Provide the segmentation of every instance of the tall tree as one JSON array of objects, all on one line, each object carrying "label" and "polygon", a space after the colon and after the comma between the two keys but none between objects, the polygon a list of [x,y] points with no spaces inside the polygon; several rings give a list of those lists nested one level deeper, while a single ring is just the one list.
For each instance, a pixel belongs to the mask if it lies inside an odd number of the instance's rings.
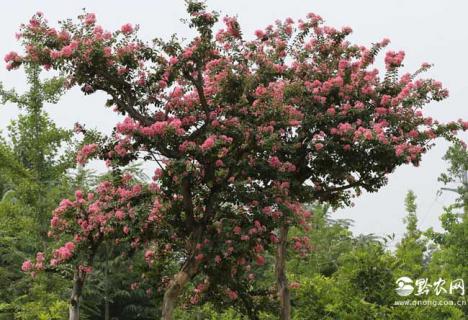
[{"label": "tall tree", "polygon": [[[468,268],[467,264],[468,258],[468,215],[467,210],[468,188],[467,176],[468,168],[468,152],[464,143],[459,142],[452,145],[447,152],[444,158],[449,163],[449,168],[447,172],[442,174],[439,180],[448,186],[441,189],[445,192],[456,192],[458,197],[455,203],[445,208],[443,213],[440,218],[443,232],[435,232],[432,228],[428,230],[427,234],[435,243],[438,247],[434,253],[430,265],[431,273],[440,277],[444,277],[449,281],[460,279],[464,281],[468,278]],[[466,318],[468,315],[468,310],[466,296],[460,296],[460,292],[458,290],[453,296],[455,300],[459,299],[463,300],[465,304],[461,307]]]},{"label": "tall tree", "polygon": [[404,275],[408,276],[414,279],[422,275],[424,267],[424,256],[426,249],[427,242],[423,237],[423,233],[418,228],[418,221],[416,212],[417,208],[415,201],[416,201],[416,196],[412,191],[408,191],[405,200],[405,204],[407,215],[404,220],[406,227],[406,233],[400,242],[397,246],[396,255],[398,259],[401,269],[404,270]]},{"label": "tall tree", "polygon": [[[86,95],[101,90],[110,95],[106,104],[127,118],[115,126],[115,133],[100,143],[85,146],[78,155],[79,162],[93,156],[106,160],[113,170],[114,178],[85,193],[77,189],[75,198],[63,200],[54,213],[51,232],[64,245],[47,254],[51,267],[70,262],[75,270],[74,288],[71,301],[70,319],[77,319],[83,285],[100,245],[108,241],[144,250],[148,261],[180,261],[179,271],[169,275],[170,280],[157,284],[165,290],[161,312],[163,319],[172,319],[175,306],[190,282],[196,284],[190,300],[194,302],[219,292],[235,306],[252,306],[249,290],[254,279],[250,276],[252,268],[266,268],[265,252],[277,246],[277,277],[282,319],[290,319],[289,291],[284,262],[290,226],[307,227],[310,214],[301,204],[324,200],[335,206],[347,204],[364,190],[374,192],[387,182],[387,176],[398,166],[409,163],[417,165],[439,135],[453,140],[454,132],[468,127],[464,121],[442,124],[424,116],[421,109],[428,101],[445,99],[447,92],[436,80],[415,78],[430,66],[425,64],[413,74],[397,75],[405,57],[403,52],[387,52],[385,58],[386,71],[382,80],[371,66],[377,53],[389,43],[386,39],[367,48],[349,43],[346,38],[351,32],[350,28],[337,29],[323,25],[322,19],[313,13],[296,23],[290,18],[256,32],[254,40],[244,40],[237,19],[224,17],[225,28],[215,33],[213,29],[219,15],[208,10],[203,2],[187,1],[188,24],[197,31],[197,36],[187,44],[174,38],[167,42],[157,39],[150,44],[137,39],[136,28],[128,23],[113,33],[104,31],[92,13],[81,15],[77,24],[69,20],[62,23],[60,31],[50,27],[41,14],[36,14],[21,30],[22,43],[27,49],[24,55],[11,52],[6,56],[7,68],[14,69],[22,64],[35,63],[63,72],[70,86],[79,85]],[[156,163],[154,182],[148,185],[133,182],[120,168],[140,158]],[[253,309],[246,308],[252,319],[258,318]]]},{"label": "tall tree", "polygon": [[0,143],[0,197],[0,223],[2,227],[0,234],[0,270],[2,281],[1,306],[0,317],[28,319],[36,319],[40,317],[61,318],[63,314],[51,310],[64,302],[61,297],[66,287],[60,277],[51,274],[41,275],[32,284],[30,276],[20,273],[20,268],[25,257],[33,255],[36,251],[43,251],[50,245],[50,240],[47,236],[51,214],[53,209],[61,198],[69,194],[67,171],[74,163],[71,154],[63,153],[71,144],[71,131],[58,128],[44,110],[44,103],[55,103],[63,91],[63,80],[59,78],[40,80],[41,67],[32,64],[25,67],[29,88],[25,93],[19,94],[12,90],[6,90],[0,85],[0,98],[3,104],[10,103],[15,104],[19,109],[20,115],[8,125],[8,137],[3,137]]},{"label": "tall tree", "polygon": [[[5,90],[0,86],[0,95],[3,104],[8,103],[15,104],[21,112],[16,120],[11,121],[8,127],[9,139],[12,151],[16,159],[30,174],[30,181],[21,187],[30,189],[15,193],[20,197],[25,197],[21,200],[34,208],[32,213],[43,237],[46,238],[50,219],[51,211],[57,200],[57,195],[51,197],[52,192],[62,184],[66,171],[74,165],[73,153],[67,152],[62,152],[61,148],[69,149],[73,132],[57,127],[44,110],[44,103],[56,103],[63,92],[64,79],[56,77],[44,81],[40,81],[40,67],[34,64],[26,66],[25,70],[30,87],[28,91],[22,94],[18,94],[13,90]],[[48,189],[51,193],[43,193]]]}]

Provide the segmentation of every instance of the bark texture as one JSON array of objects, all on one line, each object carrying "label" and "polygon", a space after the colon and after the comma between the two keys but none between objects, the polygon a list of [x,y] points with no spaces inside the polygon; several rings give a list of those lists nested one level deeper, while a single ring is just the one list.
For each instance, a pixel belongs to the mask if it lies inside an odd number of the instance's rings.
[{"label": "bark texture", "polygon": [[163,300],[162,311],[162,320],[173,320],[173,312],[177,303],[178,298],[187,284],[196,273],[199,264],[192,258],[186,262],[178,273],[174,276],[165,292]]},{"label": "bark texture", "polygon": [[79,320],[80,316],[80,303],[84,282],[84,278],[85,276],[83,272],[79,270],[76,270],[74,275],[72,292],[71,294],[69,310],[69,320]]},{"label": "bark texture", "polygon": [[280,226],[279,235],[279,242],[277,247],[276,258],[276,263],[275,267],[277,279],[277,283],[278,295],[280,302],[280,309],[279,320],[291,320],[291,311],[290,294],[286,272],[286,263],[288,230],[288,226],[284,223]]}]

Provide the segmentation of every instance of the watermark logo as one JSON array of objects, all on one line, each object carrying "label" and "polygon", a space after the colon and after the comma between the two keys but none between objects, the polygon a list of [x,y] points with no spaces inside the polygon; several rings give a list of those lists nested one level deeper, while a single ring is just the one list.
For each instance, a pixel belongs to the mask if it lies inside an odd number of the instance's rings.
[{"label": "watermark logo", "polygon": [[[467,300],[462,296],[465,296],[465,289],[464,280],[460,278],[451,281],[447,281],[440,277],[435,281],[431,281],[427,278],[419,278],[413,281],[410,277],[404,276],[397,279],[396,282],[397,287],[395,289],[397,294],[402,297],[407,297],[406,300],[399,300],[394,302],[394,305],[403,306],[442,306],[446,305],[455,306],[467,306]],[[446,295],[450,297],[449,299],[442,297]],[[415,299],[412,299],[408,296],[412,295]],[[434,299],[434,295],[440,298],[438,299]],[[458,298],[454,297],[458,294]]]},{"label": "watermark logo", "polygon": [[465,287],[463,279],[458,279],[452,280],[448,285],[447,281],[442,278],[440,278],[433,282],[430,282],[428,278],[420,278],[413,282],[413,280],[406,276],[401,277],[396,280],[397,287],[395,290],[399,296],[408,296],[414,292],[414,296],[419,296],[428,295],[431,291],[437,296],[444,294],[451,294],[449,295],[458,294],[461,296],[465,296]]},{"label": "watermark logo", "polygon": [[414,290],[414,287],[411,285],[413,282],[411,278],[404,276],[399,278],[396,280],[397,287],[395,290],[399,296],[407,296],[411,294]]}]

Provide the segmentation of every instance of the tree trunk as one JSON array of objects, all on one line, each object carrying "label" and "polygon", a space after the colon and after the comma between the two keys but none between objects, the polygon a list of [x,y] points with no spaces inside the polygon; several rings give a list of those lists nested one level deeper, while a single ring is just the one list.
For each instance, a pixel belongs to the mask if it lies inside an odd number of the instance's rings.
[{"label": "tree trunk", "polygon": [[174,276],[165,292],[163,300],[162,311],[162,320],[173,320],[173,312],[177,302],[177,300],[186,285],[190,280],[196,273],[198,268],[198,263],[191,257],[183,266],[179,272]]},{"label": "tree trunk", "polygon": [[106,257],[105,270],[104,274],[105,280],[104,308],[104,320],[108,320],[110,319],[109,300],[109,246],[110,245],[106,244]]},{"label": "tree trunk", "polygon": [[276,258],[276,263],[275,267],[276,271],[277,281],[278,296],[280,301],[280,311],[279,320],[291,320],[291,312],[290,295],[286,273],[286,262],[288,230],[288,226],[284,223],[280,226],[279,235],[279,242],[277,247]]},{"label": "tree trunk", "polygon": [[75,271],[73,282],[73,287],[70,300],[69,313],[69,320],[79,320],[80,316],[80,303],[83,285],[84,285],[84,277],[85,277],[84,273],[77,268]]}]

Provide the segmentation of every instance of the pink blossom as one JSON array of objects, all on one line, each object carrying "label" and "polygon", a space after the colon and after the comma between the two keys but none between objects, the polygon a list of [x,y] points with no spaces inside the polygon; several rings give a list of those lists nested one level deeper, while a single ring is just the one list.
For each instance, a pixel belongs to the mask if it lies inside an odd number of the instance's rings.
[{"label": "pink blossom", "polygon": [[404,152],[406,148],[406,146],[404,145],[397,145],[395,148],[395,153],[397,157],[401,156]]},{"label": "pink blossom", "polygon": [[151,260],[154,256],[154,251],[150,250],[146,250],[144,256],[144,257],[146,261]]},{"label": "pink blossom", "polygon": [[216,136],[215,135],[211,135],[205,140],[201,146],[200,146],[202,151],[205,152],[208,150],[210,150],[214,145],[216,140]]},{"label": "pink blossom", "polygon": [[60,58],[62,56],[62,52],[61,51],[53,50],[52,50],[49,55],[50,55],[51,59],[55,60]]},{"label": "pink blossom", "polygon": [[117,71],[118,75],[122,75],[127,73],[128,72],[128,68],[126,67],[122,67],[122,66],[118,68]]},{"label": "pink blossom", "polygon": [[280,167],[282,163],[279,159],[278,157],[274,156],[272,157],[270,157],[268,161],[269,165],[274,168],[278,168]]},{"label": "pink blossom", "polygon": [[73,49],[72,47],[68,45],[68,46],[63,47],[61,51],[60,52],[60,56],[66,57],[70,57],[73,53]]},{"label": "pink blossom", "polygon": [[24,272],[29,272],[32,268],[33,266],[30,260],[27,260],[23,262],[21,269]]},{"label": "pink blossom", "polygon": [[125,217],[125,212],[121,210],[117,210],[115,213],[115,217],[119,220],[123,220]]},{"label": "pink blossom", "polygon": [[124,134],[127,134],[132,133],[138,128],[138,124],[131,118],[130,117],[126,117],[123,122],[117,124],[116,127],[117,132]]},{"label": "pink blossom", "polygon": [[265,94],[267,91],[267,90],[264,86],[260,86],[256,88],[255,93],[257,96],[261,96]]},{"label": "pink blossom", "polygon": [[104,31],[102,27],[98,25],[99,26],[95,26],[93,30],[93,34],[98,38],[102,38]]},{"label": "pink blossom", "polygon": [[12,62],[16,62],[20,61],[20,57],[16,52],[12,51],[5,55],[4,60],[7,63]]},{"label": "pink blossom", "polygon": [[192,48],[189,48],[185,49],[185,50],[182,55],[185,58],[190,58],[193,54],[193,50]]},{"label": "pink blossom", "polygon": [[385,38],[379,43],[383,46],[387,46],[390,42],[390,39],[386,38]]},{"label": "pink blossom", "polygon": [[270,234],[270,241],[273,243],[278,243],[279,241],[278,237],[274,234],[272,234],[274,233]]},{"label": "pink blossom", "polygon": [[74,248],[74,244],[70,242],[68,242],[65,246],[58,248],[60,249],[55,250],[54,255],[58,260],[63,261],[67,260],[72,257],[73,253],[72,252]]},{"label": "pink blossom", "polygon": [[134,28],[133,28],[132,24],[128,23],[121,26],[121,32],[125,34],[129,34],[133,32]]},{"label": "pink blossom", "polygon": [[231,300],[235,300],[239,297],[238,296],[237,292],[229,289],[227,289],[226,292],[228,296]]},{"label": "pink blossom", "polygon": [[412,138],[417,138],[419,136],[419,132],[416,130],[410,130],[412,131],[408,132],[408,136]]},{"label": "pink blossom", "polygon": [[336,111],[334,107],[331,107],[327,109],[327,113],[330,115],[335,115]]},{"label": "pink blossom", "polygon": [[40,263],[44,262],[45,259],[44,254],[43,252],[38,252],[36,255],[36,260],[39,264]]},{"label": "pink blossom", "polygon": [[319,151],[325,146],[321,143],[316,143],[314,146],[317,152],[318,151]]},{"label": "pink blossom", "polygon": [[403,60],[405,56],[405,55],[404,51],[400,51],[396,53],[397,52],[392,51],[388,51],[386,54],[385,59],[385,64],[387,69],[390,69],[401,66]]},{"label": "pink blossom", "polygon": [[83,199],[83,192],[80,190],[76,190],[75,192],[75,196],[77,200],[82,199]]},{"label": "pink blossom", "polygon": [[98,148],[97,144],[86,144],[88,145],[84,145],[81,150],[77,153],[76,159],[79,164],[85,164],[89,156],[96,152],[97,148]]},{"label": "pink blossom", "polygon": [[93,13],[88,13],[87,15],[86,13],[85,19],[84,21],[86,25],[90,25],[95,23],[96,21],[96,15]]},{"label": "pink blossom", "polygon": [[234,17],[224,17],[223,20],[227,27],[227,33],[233,37],[238,38],[240,38],[240,33],[238,23],[236,18]]},{"label": "pink blossom", "polygon": [[264,31],[260,30],[256,30],[255,33],[256,36],[258,36],[256,37],[260,39],[264,37],[265,35]]},{"label": "pink blossom", "polygon": [[431,66],[431,64],[426,62],[425,62],[421,64],[421,68],[426,69],[430,68]]},{"label": "pink blossom", "polygon": [[59,40],[66,41],[70,39],[70,34],[65,30],[61,30],[63,31],[59,32],[58,36]]},{"label": "pink blossom", "polygon": [[370,130],[366,130],[363,135],[365,136],[363,137],[367,140],[371,140],[373,137],[372,131]]},{"label": "pink blossom", "polygon": [[105,57],[110,57],[112,54],[112,48],[110,47],[105,47],[104,46],[103,51]]},{"label": "pink blossom", "polygon": [[69,251],[73,251],[75,247],[75,244],[72,242],[67,242],[65,245],[65,246]]},{"label": "pink blossom", "polygon": [[265,260],[264,256],[259,255],[257,256],[256,257],[256,264],[260,266],[264,265],[265,264]]},{"label": "pink blossom", "polygon": [[59,225],[59,219],[60,221],[59,217],[54,215],[51,219],[50,224],[52,228],[57,227],[58,223]]}]

